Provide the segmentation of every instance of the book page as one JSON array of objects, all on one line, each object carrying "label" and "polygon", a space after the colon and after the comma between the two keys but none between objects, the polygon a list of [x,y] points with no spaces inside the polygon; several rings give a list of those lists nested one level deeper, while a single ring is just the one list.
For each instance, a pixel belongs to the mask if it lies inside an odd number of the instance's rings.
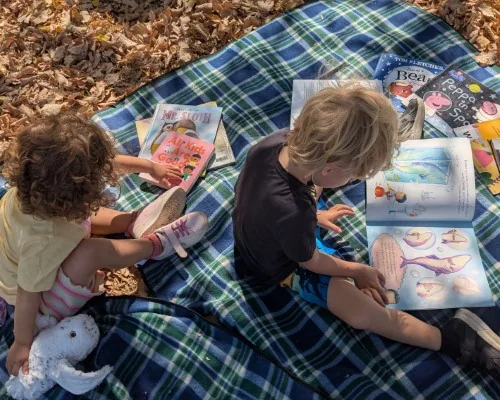
[{"label": "book page", "polygon": [[291,106],[290,127],[293,127],[295,119],[298,117],[306,100],[315,93],[327,87],[338,87],[342,86],[347,87],[360,85],[371,88],[371,89],[382,92],[382,83],[378,80],[300,80],[293,80],[292,104]]},{"label": "book page", "polygon": [[381,172],[366,182],[366,206],[368,222],[381,221],[387,222],[408,221],[419,225],[423,221],[471,221],[474,215],[475,203],[475,180],[471,149],[469,140],[464,138],[409,140],[402,144],[393,162],[391,169]]},{"label": "book page", "polygon": [[[207,171],[210,171],[230,165],[234,164],[236,162],[226,130],[224,124],[223,120],[221,119],[218,127],[214,143],[215,147],[215,157],[212,157],[207,167]],[[217,107],[217,103],[214,101],[204,103],[199,106],[204,106]]]},{"label": "book page", "polygon": [[404,310],[414,310],[468,307],[482,307],[494,305],[491,292],[482,263],[473,228],[465,224],[427,227],[403,226],[367,226],[367,234],[371,264],[385,276],[385,287],[390,301],[389,308]]}]

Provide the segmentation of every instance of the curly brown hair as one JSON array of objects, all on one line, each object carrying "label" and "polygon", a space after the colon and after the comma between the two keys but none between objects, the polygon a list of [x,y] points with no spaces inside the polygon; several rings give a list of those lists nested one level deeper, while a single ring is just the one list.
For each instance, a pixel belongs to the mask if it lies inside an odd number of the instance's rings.
[{"label": "curly brown hair", "polygon": [[60,116],[46,118],[26,128],[19,133],[7,151],[3,173],[10,185],[17,188],[17,194],[22,212],[41,219],[48,219],[56,217],[63,217],[70,221],[82,221],[103,206],[108,206],[111,200],[103,194],[106,184],[116,185],[117,178],[113,166],[115,151],[112,141],[105,131],[94,123],[73,114],[65,114]]}]

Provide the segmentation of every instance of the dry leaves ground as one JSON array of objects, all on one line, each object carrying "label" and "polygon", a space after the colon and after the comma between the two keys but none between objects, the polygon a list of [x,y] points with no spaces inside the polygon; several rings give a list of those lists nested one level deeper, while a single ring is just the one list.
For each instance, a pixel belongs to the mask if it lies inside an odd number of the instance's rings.
[{"label": "dry leaves ground", "polygon": [[[186,63],[215,52],[230,42],[242,36],[287,10],[302,4],[308,0],[236,0],[230,1],[212,0],[12,0],[0,3],[0,163],[3,150],[12,136],[32,119],[44,115],[56,114],[63,110],[73,110],[81,114],[90,115],[113,104],[152,79]],[[480,60],[485,64],[500,63],[498,41],[499,29],[500,2],[493,0],[406,0],[440,16],[472,42],[483,54]],[[136,269],[131,268],[120,273],[108,273],[105,289],[111,294],[134,294],[141,281]]]},{"label": "dry leaves ground", "polygon": [[463,36],[482,53],[475,59],[481,66],[500,65],[500,0],[405,0],[438,16],[444,20]]}]

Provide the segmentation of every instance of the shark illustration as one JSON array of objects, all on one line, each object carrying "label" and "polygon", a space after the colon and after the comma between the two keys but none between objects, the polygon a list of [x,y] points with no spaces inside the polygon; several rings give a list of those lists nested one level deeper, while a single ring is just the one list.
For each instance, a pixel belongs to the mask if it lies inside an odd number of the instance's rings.
[{"label": "shark illustration", "polygon": [[408,165],[403,165],[396,163],[394,164],[394,168],[400,172],[406,174],[418,175],[420,178],[425,179],[427,176],[432,175],[436,176],[436,178],[440,178],[446,180],[447,175],[446,172],[433,163],[427,162],[413,162]]},{"label": "shark illustration", "polygon": [[424,257],[419,257],[412,259],[408,259],[403,256],[401,256],[402,259],[401,268],[405,267],[411,264],[418,265],[435,272],[436,276],[443,274],[448,274],[457,272],[464,268],[464,267],[472,258],[471,256],[466,254],[467,255],[462,255],[450,257],[440,258],[435,255],[432,255]]},{"label": "shark illustration", "polygon": [[459,234],[457,229],[452,229],[442,235],[442,242],[443,244],[452,243],[464,243],[468,241],[467,238],[462,235]]},{"label": "shark illustration", "polygon": [[406,234],[404,238],[403,239],[409,246],[414,247],[418,247],[424,245],[431,239],[433,234],[430,232],[419,233],[417,232],[411,232],[413,233]]}]

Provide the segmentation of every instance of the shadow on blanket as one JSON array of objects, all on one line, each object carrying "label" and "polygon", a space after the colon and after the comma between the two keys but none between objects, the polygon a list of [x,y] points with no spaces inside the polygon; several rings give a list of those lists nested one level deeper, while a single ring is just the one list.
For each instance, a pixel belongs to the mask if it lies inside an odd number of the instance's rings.
[{"label": "shadow on blanket", "polygon": [[[115,366],[113,373],[96,389],[87,395],[94,399],[153,399],[180,398],[184,399],[213,398],[252,398],[257,395],[267,398],[290,398],[319,399],[326,395],[304,383],[228,329],[209,322],[197,313],[180,306],[164,301],[154,301],[126,296],[111,298],[101,297],[94,299],[80,311],[94,317],[101,331],[101,339],[98,347],[78,368],[88,371],[107,364]],[[13,321],[10,315],[0,337],[1,364],[0,378],[3,383],[7,380],[5,365],[6,350],[13,340]],[[72,396],[58,386],[47,393],[47,398],[62,399],[82,398],[82,396]],[[0,391],[0,399],[8,398],[4,387]]]}]

